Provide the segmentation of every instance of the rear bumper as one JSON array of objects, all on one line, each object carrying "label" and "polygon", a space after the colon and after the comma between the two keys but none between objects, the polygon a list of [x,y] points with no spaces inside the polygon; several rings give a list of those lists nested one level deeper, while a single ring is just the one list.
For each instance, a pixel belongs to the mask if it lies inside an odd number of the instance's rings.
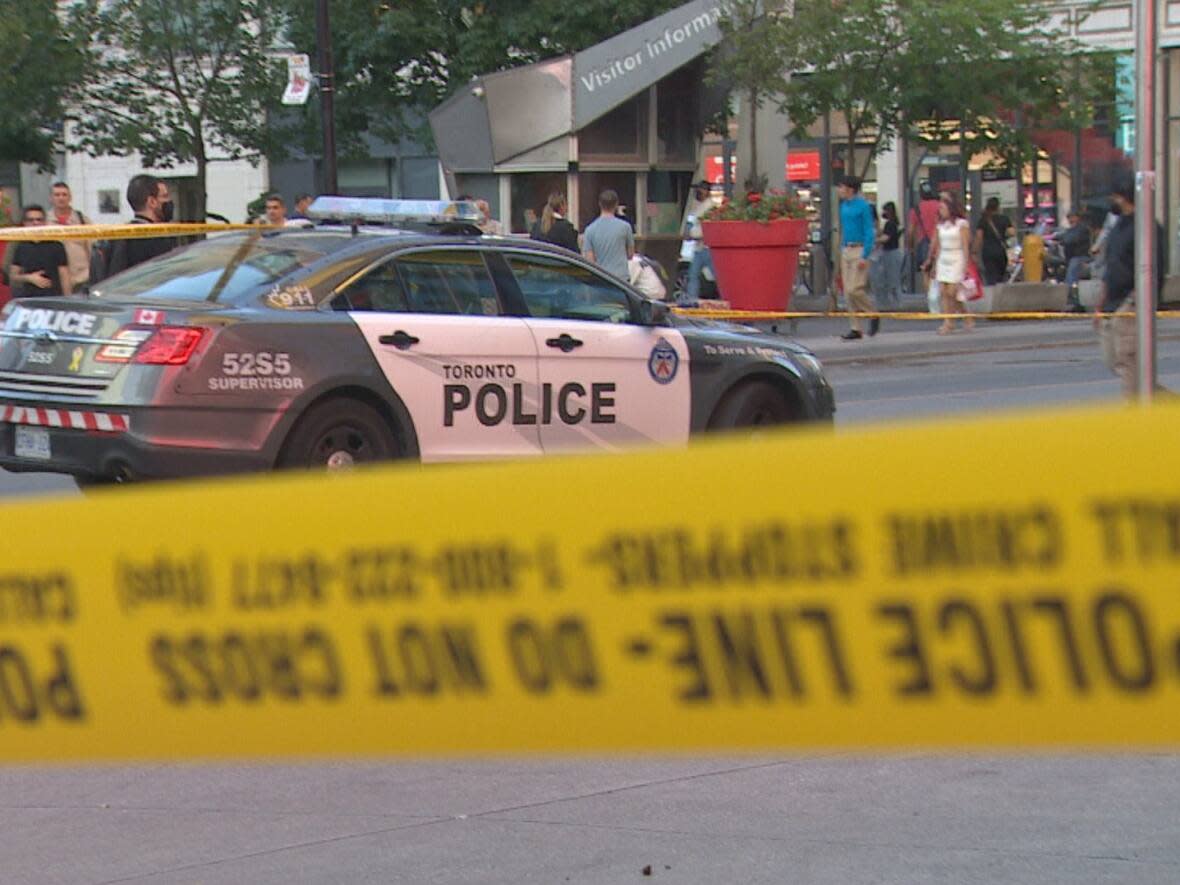
[{"label": "rear bumper", "polygon": [[[35,409],[24,408],[24,414],[3,413],[9,402],[0,402],[0,413],[11,420],[0,422],[0,467],[15,472],[49,472],[69,474],[86,479],[157,479],[246,472],[270,469],[276,457],[268,445],[277,417],[274,413],[233,410],[134,409],[118,408],[88,412],[101,417],[87,423],[100,428],[125,426],[127,430],[79,429],[78,422],[45,421],[46,412],[52,415],[54,404],[41,404]],[[49,457],[18,457],[15,444],[18,427],[26,427],[48,436]]]}]

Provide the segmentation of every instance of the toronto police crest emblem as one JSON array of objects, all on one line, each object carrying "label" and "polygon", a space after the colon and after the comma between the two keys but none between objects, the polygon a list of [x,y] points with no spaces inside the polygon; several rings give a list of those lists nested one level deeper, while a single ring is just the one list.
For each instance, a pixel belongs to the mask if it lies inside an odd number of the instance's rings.
[{"label": "toronto police crest emblem", "polygon": [[657,383],[666,384],[673,382],[678,370],[679,360],[678,353],[672,345],[661,337],[653,348],[649,358],[648,365],[650,375]]}]

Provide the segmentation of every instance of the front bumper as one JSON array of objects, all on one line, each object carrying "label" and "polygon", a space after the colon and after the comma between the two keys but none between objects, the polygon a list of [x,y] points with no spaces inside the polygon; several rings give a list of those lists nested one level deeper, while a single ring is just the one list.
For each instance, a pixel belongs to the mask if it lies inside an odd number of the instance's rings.
[{"label": "front bumper", "polygon": [[836,409],[834,391],[825,377],[821,375],[813,389],[813,394],[816,406],[816,418],[823,420],[833,420]]},{"label": "front bumper", "polygon": [[[272,413],[236,410],[194,410],[137,408],[83,413],[89,418],[83,423],[55,418],[55,408],[78,413],[76,404],[40,404],[32,408],[20,404],[16,413],[3,411],[8,402],[0,402],[0,415],[10,420],[0,421],[0,467],[15,472],[49,472],[69,474],[88,480],[125,480],[173,478],[267,470],[273,465],[275,456],[266,445],[278,416]],[[48,435],[49,457],[17,457],[15,444],[18,427],[27,427]]]}]

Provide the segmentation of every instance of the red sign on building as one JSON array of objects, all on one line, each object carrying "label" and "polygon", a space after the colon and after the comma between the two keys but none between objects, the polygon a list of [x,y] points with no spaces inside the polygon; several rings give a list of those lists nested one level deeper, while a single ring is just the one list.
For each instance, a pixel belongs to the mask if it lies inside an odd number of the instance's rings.
[{"label": "red sign on building", "polygon": [[[789,151],[785,168],[786,180],[793,182],[818,182],[821,178],[821,153],[817,150]],[[724,183],[724,164],[721,156],[709,156],[707,160],[707,179],[716,186]],[[737,182],[737,157],[731,159],[731,180]]]},{"label": "red sign on building", "polygon": [[[724,184],[724,164],[722,156],[711,156],[707,158],[707,179],[713,184],[719,186]],[[731,181],[736,181],[737,177],[737,162],[736,157],[731,157]]]},{"label": "red sign on building", "polygon": [[819,181],[821,177],[821,157],[819,151],[811,150],[789,152],[786,165],[787,181]]}]

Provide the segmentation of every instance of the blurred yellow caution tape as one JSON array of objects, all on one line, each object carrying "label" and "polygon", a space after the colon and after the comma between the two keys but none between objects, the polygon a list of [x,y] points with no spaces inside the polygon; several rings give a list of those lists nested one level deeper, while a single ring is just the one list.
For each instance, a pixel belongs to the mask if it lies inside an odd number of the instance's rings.
[{"label": "blurred yellow caution tape", "polygon": [[135,239],[178,236],[192,236],[235,231],[250,231],[260,233],[283,229],[283,226],[247,224],[170,223],[164,224],[47,225],[23,227],[0,227],[0,241],[25,242],[80,240],[98,240]]},{"label": "blurred yellow caution tape", "polygon": [[[0,572],[0,759],[7,761],[644,751],[908,748],[1180,748],[1180,408],[1163,406],[931,424],[839,434],[816,430],[696,444],[689,449],[482,466],[377,468],[348,475],[301,475],[115,490],[82,500],[37,501],[0,506],[5,553]],[[959,470],[926,466],[955,452]]]}]

